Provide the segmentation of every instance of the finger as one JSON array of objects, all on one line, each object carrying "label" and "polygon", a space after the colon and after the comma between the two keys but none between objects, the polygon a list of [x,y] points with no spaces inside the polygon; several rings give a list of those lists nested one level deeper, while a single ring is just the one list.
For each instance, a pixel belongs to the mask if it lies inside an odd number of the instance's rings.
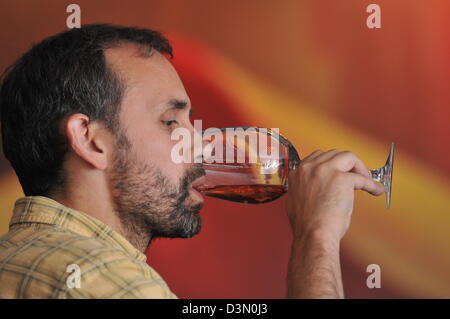
[{"label": "finger", "polygon": [[315,151],[304,158],[303,157],[302,162],[304,162],[308,160],[308,161],[313,159],[320,155],[320,154],[325,153],[321,150],[317,150]]},{"label": "finger", "polygon": [[353,152],[348,151],[344,151],[335,155],[330,160],[330,164],[337,169],[346,172],[351,172],[360,174],[367,178],[371,179],[371,174],[365,165]]},{"label": "finger", "polygon": [[318,165],[329,160],[339,153],[339,150],[335,149],[333,149],[318,155],[318,156],[315,157],[314,163],[317,165]]},{"label": "finger", "polygon": [[383,185],[374,181],[370,178],[367,178],[361,175],[361,174],[349,172],[348,174],[352,177],[353,184],[355,190],[363,190],[373,195],[378,196],[384,193],[385,191]]}]

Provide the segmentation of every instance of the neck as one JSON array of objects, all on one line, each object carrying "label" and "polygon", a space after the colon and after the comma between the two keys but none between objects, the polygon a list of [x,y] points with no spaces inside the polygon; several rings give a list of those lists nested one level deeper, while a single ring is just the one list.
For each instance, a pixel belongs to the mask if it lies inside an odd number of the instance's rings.
[{"label": "neck", "polygon": [[[121,235],[131,243],[135,248],[144,253],[151,242],[151,232],[147,229],[142,229],[138,220],[131,220],[127,219],[126,223],[122,223],[120,216],[114,208],[113,202],[109,193],[103,193],[103,195],[88,190],[87,192],[79,191],[84,188],[79,186],[76,190],[50,195],[49,197],[69,208],[79,211],[97,219],[110,227]],[[136,219],[140,217],[137,215]]]}]

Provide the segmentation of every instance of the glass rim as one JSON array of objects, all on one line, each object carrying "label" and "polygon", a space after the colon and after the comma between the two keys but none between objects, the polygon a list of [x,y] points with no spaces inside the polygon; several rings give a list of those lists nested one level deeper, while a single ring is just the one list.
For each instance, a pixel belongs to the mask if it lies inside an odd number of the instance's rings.
[{"label": "glass rim", "polygon": [[250,128],[254,129],[259,133],[261,129],[265,132],[261,132],[273,137],[279,141],[283,145],[288,149],[288,153],[289,167],[294,169],[301,161],[301,160],[296,149],[290,141],[280,133],[275,132],[270,128],[265,128],[254,126],[230,126],[226,127],[220,127],[222,128],[212,127],[201,131],[203,136],[204,131],[216,129],[223,132],[227,129],[233,129],[240,128],[245,130]]}]

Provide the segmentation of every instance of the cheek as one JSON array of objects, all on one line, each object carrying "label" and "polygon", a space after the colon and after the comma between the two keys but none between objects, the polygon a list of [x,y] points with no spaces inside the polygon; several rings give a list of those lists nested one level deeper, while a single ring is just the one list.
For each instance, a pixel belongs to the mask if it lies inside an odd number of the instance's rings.
[{"label": "cheek", "polygon": [[172,141],[169,134],[165,132],[160,133],[154,133],[144,137],[142,136],[135,140],[135,149],[141,161],[157,167],[162,171],[162,172],[172,183],[177,184],[184,173],[184,168],[183,164],[177,164],[172,161],[171,156],[172,147],[176,144],[176,141]]}]

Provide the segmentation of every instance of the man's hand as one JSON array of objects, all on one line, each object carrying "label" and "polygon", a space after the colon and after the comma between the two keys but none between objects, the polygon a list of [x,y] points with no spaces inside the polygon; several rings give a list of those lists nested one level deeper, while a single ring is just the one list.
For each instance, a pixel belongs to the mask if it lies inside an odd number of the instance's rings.
[{"label": "man's hand", "polygon": [[353,152],[345,151],[331,150],[327,152],[315,151],[303,160],[296,170],[290,172],[288,183],[289,187],[286,210],[291,224],[294,237],[288,275],[288,298],[336,298],[343,297],[343,292],[339,259],[339,243],[349,227],[354,201],[354,190],[360,189],[377,196],[385,193],[382,185],[372,180],[370,172],[362,162]]}]

